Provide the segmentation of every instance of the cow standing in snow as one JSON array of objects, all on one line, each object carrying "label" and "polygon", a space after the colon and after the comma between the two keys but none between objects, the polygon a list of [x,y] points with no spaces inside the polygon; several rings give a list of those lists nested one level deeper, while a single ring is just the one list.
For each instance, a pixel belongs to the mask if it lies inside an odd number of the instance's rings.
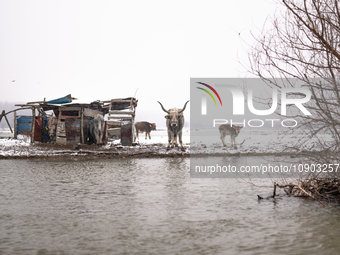
[{"label": "cow standing in snow", "polygon": [[237,126],[228,124],[224,124],[220,126],[219,125],[220,139],[222,140],[223,146],[226,146],[225,139],[225,137],[229,135],[231,140],[231,146],[237,148],[235,138],[237,137],[240,132],[242,128],[242,126]]},{"label": "cow standing in snow", "polygon": [[187,104],[190,101],[187,101],[182,109],[175,108],[167,110],[164,108],[162,104],[158,101],[158,102],[161,106],[162,110],[168,114],[165,116],[166,120],[166,125],[168,133],[168,145],[167,149],[173,148],[174,146],[178,147],[177,138],[178,137],[179,142],[181,146],[181,150],[183,151],[186,149],[183,147],[182,138],[182,130],[184,126],[184,117],[183,113],[185,109]]},{"label": "cow standing in snow", "polygon": [[139,139],[139,133],[141,133],[145,132],[145,138],[146,140],[148,135],[150,140],[151,138],[150,134],[151,130],[156,130],[156,125],[155,123],[151,123],[144,121],[140,122],[136,122],[135,125],[136,134],[135,137],[137,139]]}]

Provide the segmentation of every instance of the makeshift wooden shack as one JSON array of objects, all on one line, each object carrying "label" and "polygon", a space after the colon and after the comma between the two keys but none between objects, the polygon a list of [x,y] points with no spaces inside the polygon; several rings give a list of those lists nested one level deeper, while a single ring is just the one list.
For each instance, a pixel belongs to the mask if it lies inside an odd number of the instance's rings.
[{"label": "makeshift wooden shack", "polygon": [[[37,116],[36,115],[37,106],[33,105],[17,105],[15,106],[20,106],[22,107],[8,112],[6,113],[2,113],[6,118],[7,123],[12,133],[13,133],[13,131],[9,123],[8,122],[6,115],[7,115],[13,112],[14,114],[14,138],[16,139],[18,134],[26,135],[31,137],[31,142],[35,141],[39,141],[42,139],[42,135],[43,133],[42,128],[43,120],[41,115]],[[17,116],[17,111],[22,110],[30,110],[28,109],[32,110],[32,116]],[[0,120],[1,122],[1,117]]]},{"label": "makeshift wooden shack", "polygon": [[[45,104],[41,105],[42,109],[47,110],[53,110],[55,117],[55,121],[51,118],[50,122],[53,121],[49,125],[49,129],[52,129],[55,125],[55,143],[65,145],[73,145],[81,143],[84,144],[93,144],[94,140],[92,132],[92,119],[98,114],[103,115],[105,114],[101,111],[90,108],[90,104],[69,103],[69,104],[58,105],[54,104]],[[104,144],[106,137],[103,137]],[[104,128],[106,127],[104,124]]]},{"label": "makeshift wooden shack", "polygon": [[[31,136],[31,141],[49,142],[66,145],[85,144],[93,144],[95,141],[93,133],[93,117],[99,114],[103,116],[107,114],[107,120],[104,124],[104,133],[102,143],[106,143],[108,139],[121,139],[122,145],[131,145],[134,141],[134,124],[135,110],[138,101],[134,98],[116,99],[101,101],[96,101],[89,103],[73,103],[71,95],[66,96],[55,100],[46,101],[30,102],[26,104],[15,105],[22,107],[14,110],[15,118],[15,129],[14,133],[15,139],[18,134],[28,135]],[[22,109],[32,109],[32,116],[16,116],[16,111]],[[53,115],[46,114],[48,110],[53,110]]]},{"label": "makeshift wooden shack", "polygon": [[108,118],[107,122],[108,126],[107,131],[107,138],[120,138],[121,144],[125,146],[129,146],[133,144],[135,138],[134,134],[135,132],[134,127],[135,111],[137,106],[138,100],[135,98],[128,98],[122,99],[113,99],[109,101],[104,101],[104,103],[109,103],[108,107]]}]

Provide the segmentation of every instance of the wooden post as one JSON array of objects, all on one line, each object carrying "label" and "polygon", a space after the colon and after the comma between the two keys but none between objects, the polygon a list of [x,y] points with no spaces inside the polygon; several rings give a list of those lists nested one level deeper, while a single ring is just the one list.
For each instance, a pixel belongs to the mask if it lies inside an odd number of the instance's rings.
[{"label": "wooden post", "polygon": [[84,132],[83,128],[85,127],[83,127],[84,123],[83,116],[84,116],[83,112],[84,112],[83,108],[81,108],[81,143],[84,144]]},{"label": "wooden post", "polygon": [[275,181],[274,184],[273,196],[271,197],[275,198],[276,194],[276,189],[277,185]]},{"label": "wooden post", "polygon": [[17,139],[17,122],[16,111],[14,111],[14,139]]},{"label": "wooden post", "polygon": [[10,129],[11,133],[13,133],[13,131],[8,120],[6,115],[5,110],[3,110],[0,116],[0,123],[3,117],[4,117],[6,121],[8,126]]},{"label": "wooden post", "polygon": [[32,107],[32,128],[31,139],[31,143],[35,142],[34,141],[35,124],[35,107]]},{"label": "wooden post", "polygon": [[10,129],[11,133],[13,133],[13,131],[8,120],[6,115],[4,116],[8,125]]}]

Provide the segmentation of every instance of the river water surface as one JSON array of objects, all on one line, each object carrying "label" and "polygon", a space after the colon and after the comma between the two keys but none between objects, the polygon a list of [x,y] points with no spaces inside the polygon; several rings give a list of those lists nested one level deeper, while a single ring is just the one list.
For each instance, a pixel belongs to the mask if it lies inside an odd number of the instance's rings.
[{"label": "river water surface", "polygon": [[164,158],[162,159],[129,159],[73,161],[3,160],[0,165],[0,254],[170,254],[337,254],[340,250],[340,206],[328,204],[325,209],[320,203],[287,196],[281,196],[274,200],[270,199],[258,201],[257,194],[268,196],[272,194],[272,184],[270,179],[255,179],[254,183],[268,187],[256,187],[239,179],[223,178],[208,179],[190,178],[189,168],[190,158]]}]

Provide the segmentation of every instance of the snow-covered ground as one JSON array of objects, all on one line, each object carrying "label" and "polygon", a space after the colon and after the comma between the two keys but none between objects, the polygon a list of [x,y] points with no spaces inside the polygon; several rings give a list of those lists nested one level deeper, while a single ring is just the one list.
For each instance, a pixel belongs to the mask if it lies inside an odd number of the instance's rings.
[{"label": "snow-covered ground", "polygon": [[[155,131],[151,131],[150,136],[151,134],[151,139],[147,138],[146,140],[145,137],[145,133],[140,133],[139,135],[139,139],[135,140],[140,144],[144,145],[151,144],[162,143],[167,144],[168,140],[167,130],[157,130]],[[190,130],[188,129],[182,131],[182,139],[183,143],[189,145],[190,143]]]},{"label": "snow-covered ground", "polygon": [[[36,142],[32,145],[29,137],[19,135],[17,139],[10,138],[11,136],[10,131],[0,131],[0,156],[7,157],[18,156],[45,155],[86,155],[87,152],[92,152],[104,153],[107,151],[120,153],[135,154],[141,153],[164,154],[178,153],[191,154],[232,154],[237,153],[246,154],[250,153],[253,154],[274,153],[287,152],[286,147],[295,147],[300,140],[307,137],[302,134],[292,134],[288,135],[279,130],[243,130],[236,139],[237,148],[231,147],[229,136],[225,138],[227,146],[223,146],[217,130],[213,130],[205,136],[201,136],[200,131],[192,131],[190,140],[190,130],[183,130],[183,141],[186,151],[182,153],[179,149],[166,150],[168,139],[166,130],[151,131],[151,139],[145,139],[145,134],[139,134],[139,138],[136,142],[137,146],[120,146],[120,140],[115,140],[103,146],[89,146],[84,149],[62,148],[50,146],[46,149],[38,145],[44,145]],[[297,150],[291,148],[290,152],[296,152],[316,150],[316,140],[311,139],[302,147]],[[330,137],[326,135],[318,137],[324,141],[331,141]]]},{"label": "snow-covered ground", "polygon": [[39,156],[59,156],[96,155],[130,155],[149,154],[153,155],[170,154],[189,154],[190,136],[189,130],[184,130],[183,140],[186,150],[183,152],[177,148],[169,150],[166,149],[167,143],[167,133],[165,130],[155,131],[151,131],[151,141],[149,138],[145,141],[145,134],[140,134],[139,138],[136,142],[134,146],[120,146],[120,140],[109,141],[108,144],[101,146],[80,146],[80,148],[74,148],[71,146],[61,146],[36,142],[33,144],[30,143],[30,137],[26,136],[18,135],[18,139],[13,139],[13,136],[9,130],[0,130],[0,158]]},{"label": "snow-covered ground", "polygon": [[[202,153],[206,154],[221,153],[250,153],[254,154],[271,153],[292,152],[296,152],[316,150],[317,139],[327,142],[331,141],[331,137],[327,135],[322,135],[314,139],[307,139],[306,134],[289,134],[284,130],[271,129],[263,130],[259,129],[255,130],[246,129],[241,131],[240,133],[236,138],[237,148],[231,146],[230,136],[226,136],[225,139],[226,146],[223,146],[218,130],[213,130],[207,131],[202,137],[202,132],[198,130],[191,133],[191,140],[190,149],[191,153]],[[303,146],[301,146],[301,141],[304,141]]]}]

